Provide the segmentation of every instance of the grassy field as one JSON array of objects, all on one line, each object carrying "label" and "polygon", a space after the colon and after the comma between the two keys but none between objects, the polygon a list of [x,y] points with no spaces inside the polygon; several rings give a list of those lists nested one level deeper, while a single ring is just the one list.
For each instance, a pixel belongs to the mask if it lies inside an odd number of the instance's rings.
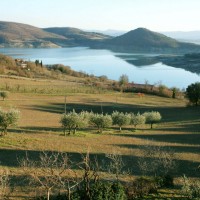
[{"label": "grassy field", "polygon": [[[173,99],[147,95],[140,97],[136,94],[130,93],[123,94],[118,92],[113,92],[104,91],[82,85],[76,80],[67,81],[15,79],[0,78],[0,88],[5,90],[6,86],[10,91],[8,99],[0,101],[0,107],[4,109],[15,108],[20,109],[21,117],[17,128],[10,128],[7,136],[0,138],[0,162],[1,168],[7,168],[11,170],[13,174],[19,175],[21,171],[17,160],[28,152],[31,157],[36,159],[42,151],[56,151],[68,152],[73,160],[77,160],[90,149],[91,156],[96,156],[100,159],[104,158],[106,154],[116,152],[121,155],[127,168],[131,169],[132,176],[137,176],[141,175],[137,165],[137,161],[142,155],[142,150],[147,143],[153,146],[161,145],[174,151],[177,168],[174,174],[178,185],[183,174],[192,178],[200,178],[200,173],[197,168],[200,164],[200,107],[186,107],[187,100],[183,99]],[[96,129],[90,128],[79,130],[76,135],[64,137],[59,121],[62,113],[64,113],[64,105],[65,95],[67,102],[67,112],[74,109],[78,112],[84,110],[96,112],[112,113],[115,110],[126,112],[142,113],[146,111],[159,111],[162,116],[162,122],[158,124],[151,131],[149,125],[140,126],[136,131],[133,127],[125,127],[121,133],[114,127],[105,130],[103,134],[98,134]]]}]

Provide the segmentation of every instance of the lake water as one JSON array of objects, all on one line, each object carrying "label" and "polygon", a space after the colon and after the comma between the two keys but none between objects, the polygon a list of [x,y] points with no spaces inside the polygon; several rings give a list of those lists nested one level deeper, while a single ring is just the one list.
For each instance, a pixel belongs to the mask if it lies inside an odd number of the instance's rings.
[{"label": "lake water", "polygon": [[200,76],[194,73],[181,69],[168,66],[161,63],[154,64],[146,66],[142,66],[138,67],[125,61],[125,60],[118,57],[121,56],[128,55],[128,58],[135,59],[139,56],[154,56],[149,54],[131,54],[115,53],[108,50],[95,50],[84,47],[75,47],[73,48],[67,48],[45,49],[27,49],[15,48],[17,49],[10,48],[0,49],[0,52],[15,58],[21,58],[26,60],[35,61],[36,59],[42,60],[43,64],[62,64],[70,66],[73,69],[77,71],[83,71],[89,74],[93,74],[97,76],[105,75],[109,78],[114,80],[118,80],[121,75],[124,74],[128,75],[130,82],[141,83],[145,83],[146,80],[150,84],[161,83],[169,87],[177,87],[181,89],[186,87],[190,84],[195,82],[200,81]]}]

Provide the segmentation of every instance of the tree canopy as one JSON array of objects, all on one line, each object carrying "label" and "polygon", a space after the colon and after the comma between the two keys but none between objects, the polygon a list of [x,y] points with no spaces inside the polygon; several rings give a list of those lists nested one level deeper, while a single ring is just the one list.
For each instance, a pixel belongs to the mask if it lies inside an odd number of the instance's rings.
[{"label": "tree canopy", "polygon": [[195,82],[197,83],[194,83],[188,86],[186,90],[186,94],[188,98],[191,103],[197,105],[195,106],[199,105],[200,101],[200,82]]}]

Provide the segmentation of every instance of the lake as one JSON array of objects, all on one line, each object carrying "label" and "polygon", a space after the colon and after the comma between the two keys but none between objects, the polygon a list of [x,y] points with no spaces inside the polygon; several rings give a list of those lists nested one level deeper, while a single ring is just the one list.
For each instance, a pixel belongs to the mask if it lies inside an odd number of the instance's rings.
[{"label": "lake", "polygon": [[96,50],[90,49],[86,47],[74,47],[72,48],[32,49],[8,48],[0,49],[0,52],[15,58],[21,58],[26,60],[35,61],[36,59],[42,60],[43,64],[62,64],[70,66],[73,70],[85,72],[89,74],[93,74],[96,76],[106,75],[109,79],[118,80],[121,75],[124,74],[128,75],[130,82],[141,83],[145,83],[147,80],[149,84],[161,83],[169,87],[177,87],[181,89],[186,88],[190,84],[195,82],[200,81],[200,75],[183,70],[185,69],[176,68],[165,65],[161,63],[152,64],[147,66],[141,66],[137,67],[132,64],[128,63],[125,59],[119,58],[128,55],[128,58],[133,60],[138,58],[138,56],[155,56],[155,54],[132,54],[118,53],[112,52],[108,50]]}]

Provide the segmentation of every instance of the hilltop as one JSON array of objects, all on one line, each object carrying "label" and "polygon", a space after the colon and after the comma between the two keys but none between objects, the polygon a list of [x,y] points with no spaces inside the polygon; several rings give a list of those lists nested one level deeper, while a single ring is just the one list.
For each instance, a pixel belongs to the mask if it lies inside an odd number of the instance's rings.
[{"label": "hilltop", "polygon": [[143,28],[137,28],[139,29],[132,30],[120,36],[111,39],[106,41],[102,46],[115,51],[130,52],[155,52],[159,53],[164,52],[174,52],[178,53],[194,51],[195,50],[200,51],[200,46],[198,45],[187,43],[183,43],[159,33],[151,31],[147,29]]}]

